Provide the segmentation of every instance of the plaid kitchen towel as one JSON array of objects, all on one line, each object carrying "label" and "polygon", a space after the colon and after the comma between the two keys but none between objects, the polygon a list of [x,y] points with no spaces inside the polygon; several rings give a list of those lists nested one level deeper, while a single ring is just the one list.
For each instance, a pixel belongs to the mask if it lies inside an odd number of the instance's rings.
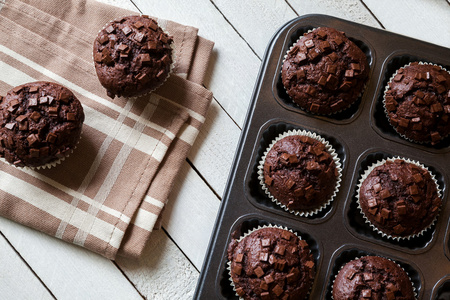
[{"label": "plaid kitchen towel", "polygon": [[164,20],[157,21],[174,39],[177,59],[174,72],[162,86],[150,95],[129,99],[121,98],[109,99],[96,76],[92,58],[93,42],[99,30],[110,20],[136,13],[88,0],[47,1],[43,0],[7,0],[0,3],[0,94],[4,94],[13,87],[28,82],[41,80],[57,82],[72,90],[81,102],[86,116],[81,139],[77,149],[61,164],[50,169],[41,170],[21,169],[0,161],[0,215],[69,242],[89,249],[113,260],[118,255],[138,257],[142,251],[164,206],[176,175],[205,120],[205,116],[212,99],[212,93],[202,86],[213,43],[198,36],[195,28]]}]

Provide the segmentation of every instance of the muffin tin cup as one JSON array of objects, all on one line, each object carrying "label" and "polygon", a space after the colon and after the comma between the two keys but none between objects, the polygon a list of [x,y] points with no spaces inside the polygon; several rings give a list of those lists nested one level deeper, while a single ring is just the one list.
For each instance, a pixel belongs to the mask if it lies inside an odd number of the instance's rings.
[{"label": "muffin tin cup", "polygon": [[[262,226],[258,225],[258,227],[248,231],[248,232],[241,236],[237,240],[237,242],[241,242],[244,238],[252,233],[265,228],[276,228],[286,230],[292,233],[296,236],[301,240],[302,240],[301,236],[300,236],[294,231],[287,227],[285,227],[277,225],[269,224],[271,225],[264,225]],[[227,268],[226,268],[229,278],[230,284],[234,291],[236,296],[239,297],[239,300],[246,300],[237,294],[235,285],[232,279],[231,272],[231,261],[227,260]],[[304,298],[307,298],[311,292],[312,284],[311,285],[311,286],[307,296]],[[309,250],[311,254],[311,250],[309,249]]]},{"label": "muffin tin cup", "polygon": [[[403,270],[407,275],[411,283],[414,295],[414,299],[417,299],[417,291],[413,281],[407,271],[401,266],[396,261],[386,257],[383,257],[393,262]],[[335,275],[334,276],[333,281],[331,285],[331,291],[333,291],[335,281],[340,271],[344,268],[345,264],[341,266],[339,272]],[[368,256],[368,255],[366,256],[360,256],[354,259],[355,260],[357,260]],[[331,299],[334,300],[334,298],[332,294],[331,295]],[[382,257],[381,255],[380,257]]]},{"label": "muffin tin cup", "polygon": [[406,158],[398,157],[394,157],[392,158],[384,159],[376,162],[367,168],[361,177],[357,186],[356,198],[357,204],[358,209],[362,215],[365,221],[372,229],[383,237],[397,241],[404,240],[410,240],[410,239],[422,236],[427,230],[431,229],[438,219],[441,207],[435,217],[429,225],[418,233],[412,235],[406,236],[393,236],[385,233],[370,222],[365,214],[362,209],[360,203],[360,189],[362,184],[371,172],[375,168],[384,164],[388,161],[393,161],[398,159],[403,160],[408,163],[414,164],[420,168],[428,171],[432,179],[436,186],[438,196],[442,199],[442,192],[437,181],[435,176],[428,168],[416,161],[411,160]]},{"label": "muffin tin cup", "polygon": [[[386,94],[389,90],[390,88],[389,86],[392,81],[397,74],[400,69],[411,65],[412,61],[397,70],[389,79],[384,89],[382,104],[383,104],[384,112],[389,123],[398,135],[407,140],[414,143],[423,144],[431,144],[430,140],[426,142],[422,141],[417,141],[408,137],[405,135],[397,131],[397,129],[391,124],[389,114],[386,107]],[[450,74],[450,73],[447,69],[440,65],[428,62],[418,61],[419,64],[426,65],[438,66],[439,67]],[[441,139],[438,143],[439,143],[445,139],[450,135],[450,133],[445,136],[444,135]]]},{"label": "muffin tin cup", "polygon": [[[329,114],[323,114],[311,112],[311,111],[299,105],[294,101],[291,99],[292,103],[297,107],[306,112],[313,115],[330,116],[338,114],[350,108],[358,102],[361,98],[366,88],[367,84],[365,83],[361,91],[356,98],[356,100],[348,105],[348,106],[340,110],[333,112]],[[297,43],[307,34],[321,27],[317,27],[312,29],[311,29],[306,32],[295,41],[289,48],[289,49],[284,56],[283,63],[283,65],[285,61],[288,55],[288,54]],[[283,86],[285,91],[287,92],[286,88]],[[280,75],[282,71],[280,69]]]},{"label": "muffin tin cup", "polygon": [[[164,84],[168,79],[172,73],[173,73],[176,66],[177,55],[176,54],[176,48],[173,42],[172,42],[170,46],[172,50],[172,56],[171,54],[172,61],[169,71],[165,79],[160,84],[156,86],[151,90],[147,92],[134,96],[127,97],[123,96],[119,96],[122,98],[127,99],[135,99],[140,97],[147,96],[152,93]],[[98,31],[97,36],[99,35],[101,31],[105,29],[110,23],[118,19],[114,19],[109,21]],[[94,55],[92,52],[92,56],[93,66],[95,74],[97,74],[95,66]],[[170,34],[166,29],[166,28],[160,26],[160,27],[163,31],[165,33],[170,36]],[[153,19],[157,20],[156,18],[150,17]],[[143,16],[142,14],[139,16]]]},{"label": "muffin tin cup", "polygon": [[[338,156],[335,150],[328,141],[316,133],[304,130],[290,130],[286,132],[279,135],[268,147],[264,153],[259,163],[258,168],[258,179],[261,186],[264,192],[270,199],[273,202],[285,210],[295,215],[303,217],[308,217],[313,216],[319,213],[328,206],[329,206],[339,191],[342,175],[342,165]],[[335,188],[333,193],[329,199],[316,209],[308,210],[290,210],[287,206],[283,204],[274,197],[270,192],[265,183],[264,178],[264,172],[263,172],[265,160],[268,153],[277,142],[282,139],[288,136],[295,136],[300,135],[309,137],[318,141],[325,145],[325,148],[332,157],[338,172],[338,175],[336,179]]]}]

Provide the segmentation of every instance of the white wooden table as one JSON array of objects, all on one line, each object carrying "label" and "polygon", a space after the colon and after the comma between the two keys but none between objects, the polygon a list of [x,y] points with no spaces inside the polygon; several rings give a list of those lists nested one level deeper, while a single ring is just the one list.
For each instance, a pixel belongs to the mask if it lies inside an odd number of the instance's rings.
[{"label": "white wooden table", "polygon": [[205,85],[214,93],[214,99],[205,124],[180,173],[163,216],[163,229],[153,233],[151,240],[142,258],[138,261],[119,259],[113,262],[81,248],[66,243],[0,217],[0,299],[192,299],[226,182],[265,48],[269,40],[278,27],[297,16],[312,13],[327,14],[423,40],[450,48],[450,0],[244,0],[101,0],[106,3],[194,26],[199,28],[199,34],[216,42]]}]

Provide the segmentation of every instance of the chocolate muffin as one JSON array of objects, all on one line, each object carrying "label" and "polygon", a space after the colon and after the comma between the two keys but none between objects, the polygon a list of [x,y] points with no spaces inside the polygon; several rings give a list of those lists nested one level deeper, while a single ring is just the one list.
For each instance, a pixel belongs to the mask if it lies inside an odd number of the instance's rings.
[{"label": "chocolate muffin", "polygon": [[171,45],[174,40],[169,36],[160,28],[155,20],[143,15],[141,16],[129,16],[108,23],[99,33],[94,43],[93,56],[95,64],[95,68],[100,82],[106,89],[109,97],[122,96],[129,97],[142,95],[152,91],[163,83],[168,76],[173,62]]},{"label": "chocolate muffin", "polygon": [[407,274],[400,266],[388,259],[376,256],[366,256],[348,262],[339,272],[334,281],[332,294],[334,300],[380,299],[393,300],[413,300],[415,297],[412,283]]},{"label": "chocolate muffin", "polygon": [[9,91],[0,104],[0,156],[5,158],[10,163],[20,167],[39,167],[60,160],[68,155],[75,147],[79,140],[84,119],[84,113],[80,102],[70,90],[58,84],[50,82],[34,82],[18,86]]},{"label": "chocolate muffin", "polygon": [[450,133],[450,73],[436,65],[414,62],[398,70],[389,83],[385,93],[384,104],[387,115],[390,123],[399,134],[413,141],[437,144]]},{"label": "chocolate muffin", "polygon": [[243,238],[240,241],[234,240],[228,245],[228,256],[230,267],[230,273],[231,279],[237,294],[244,299],[300,299],[305,299],[309,292],[315,275],[315,264],[306,241],[302,240],[290,231],[273,227],[265,227],[254,231]]},{"label": "chocolate muffin", "polygon": [[367,176],[363,175],[362,182],[358,192],[359,198],[359,205],[366,219],[380,231],[390,237],[398,237],[403,238],[417,235],[430,226],[436,218],[438,214],[442,203],[437,187],[437,183],[433,179],[429,171],[421,167],[414,163],[408,162],[401,159],[390,159],[376,166]]},{"label": "chocolate muffin", "polygon": [[325,145],[326,141],[322,142],[303,133],[306,135],[288,135],[278,140],[270,149],[264,159],[263,174],[263,188],[267,189],[270,195],[279,204],[291,211],[295,211],[310,212],[310,214],[314,214],[316,210],[326,205],[331,201],[338,186],[337,184],[340,179],[340,173],[335,161],[339,162],[338,158],[329,144]]},{"label": "chocolate muffin", "polygon": [[365,54],[351,41],[347,38],[345,34],[332,28],[320,27],[302,36],[288,52],[282,67],[282,82],[290,98],[298,105],[307,111],[319,114],[331,114],[344,110],[356,101],[362,92],[369,73],[369,66]]}]

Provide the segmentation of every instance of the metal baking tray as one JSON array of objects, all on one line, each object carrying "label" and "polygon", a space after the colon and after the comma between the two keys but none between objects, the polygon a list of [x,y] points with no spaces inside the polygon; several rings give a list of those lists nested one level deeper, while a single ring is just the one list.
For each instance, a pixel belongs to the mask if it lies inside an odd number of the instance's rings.
[{"label": "metal baking tray", "polygon": [[[445,48],[396,34],[325,15],[307,15],[292,20],[278,30],[267,47],[248,111],[247,116],[209,246],[195,294],[194,299],[238,299],[231,286],[226,268],[227,258],[226,251],[231,239],[263,224],[272,224],[285,226],[299,233],[310,245],[316,264],[317,272],[309,299],[331,299],[331,284],[341,266],[354,258],[369,254],[387,257],[396,261],[407,271],[413,282],[419,299],[450,299],[450,233],[448,193],[450,162],[450,137],[435,146],[413,143],[401,138],[390,125],[384,113],[382,102],[383,90],[392,74],[399,68],[412,61],[432,62],[450,70],[450,49]],[[342,31],[361,48],[368,58],[370,69],[369,79],[361,99],[349,109],[331,116],[314,115],[301,110],[291,102],[282,85],[280,72],[284,56],[292,44],[307,31],[321,26],[332,27]],[[315,217],[300,217],[287,212],[272,202],[263,192],[257,179],[257,165],[264,151],[271,141],[281,133],[294,128],[307,130],[318,133],[330,142],[336,150],[343,164],[342,180],[340,190],[331,205]],[[399,242],[387,239],[376,233],[365,223],[356,205],[356,184],[365,168],[378,160],[394,156],[398,156],[418,161],[426,166],[435,174],[443,196],[443,205],[437,222],[421,237]]]}]

